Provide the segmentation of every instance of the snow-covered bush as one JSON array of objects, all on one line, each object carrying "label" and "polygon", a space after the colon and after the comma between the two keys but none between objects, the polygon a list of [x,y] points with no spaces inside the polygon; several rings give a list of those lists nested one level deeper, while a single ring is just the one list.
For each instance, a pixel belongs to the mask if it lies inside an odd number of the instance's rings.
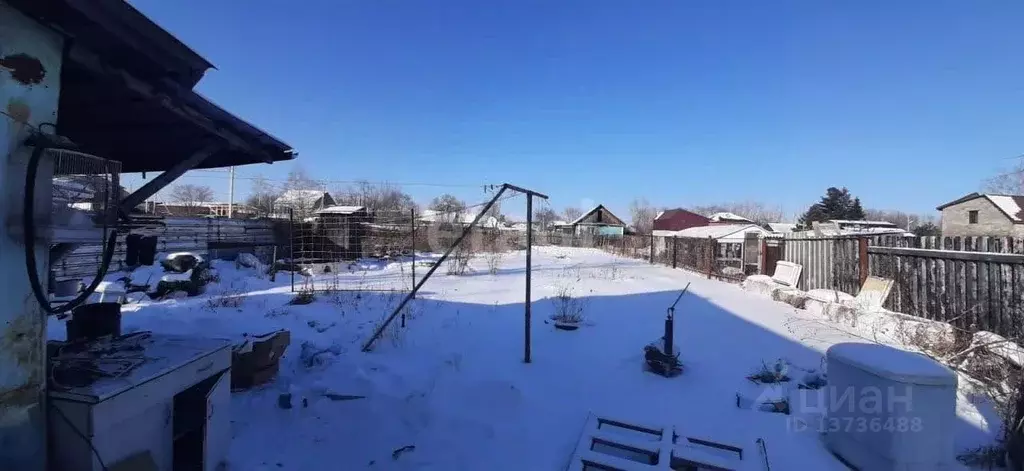
[{"label": "snow-covered bush", "polygon": [[584,319],[585,301],[575,296],[571,285],[562,285],[558,290],[554,296],[550,298],[554,309],[551,319],[557,322],[572,324],[580,324]]},{"label": "snow-covered bush", "polygon": [[497,274],[503,260],[504,254],[500,252],[491,252],[486,255],[486,260],[488,268],[488,272],[493,275]]},{"label": "snow-covered bush", "polygon": [[472,244],[466,243],[462,243],[453,250],[447,260],[447,275],[464,275],[468,268],[469,263],[473,256]]}]

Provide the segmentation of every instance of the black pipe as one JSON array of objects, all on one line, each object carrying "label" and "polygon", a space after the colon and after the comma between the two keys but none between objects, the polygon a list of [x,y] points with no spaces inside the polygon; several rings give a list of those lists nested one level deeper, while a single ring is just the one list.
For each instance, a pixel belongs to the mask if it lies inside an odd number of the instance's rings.
[{"label": "black pipe", "polygon": [[[42,309],[49,314],[58,314],[67,312],[83,304],[94,292],[105,276],[110,264],[116,244],[116,231],[111,231],[106,244],[100,266],[96,276],[93,281],[79,296],[59,307],[55,308],[50,305],[39,278],[38,265],[35,254],[36,230],[34,217],[35,207],[34,201],[39,162],[47,146],[38,143],[31,155],[27,166],[22,220],[24,235],[24,240],[27,274],[34,296]],[[104,233],[108,228],[105,218],[103,225]]]}]

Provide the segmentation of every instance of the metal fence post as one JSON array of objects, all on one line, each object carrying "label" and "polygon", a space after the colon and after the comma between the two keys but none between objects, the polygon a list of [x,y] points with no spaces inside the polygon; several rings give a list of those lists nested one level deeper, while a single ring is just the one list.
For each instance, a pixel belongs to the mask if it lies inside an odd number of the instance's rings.
[{"label": "metal fence post", "polygon": [[672,267],[673,269],[677,268],[677,245],[678,238],[674,235],[672,238]]},{"label": "metal fence post", "polygon": [[289,236],[290,246],[289,265],[290,274],[291,292],[294,292],[295,284],[295,273],[296,263],[295,244],[294,221],[294,213],[293,208],[289,208]]},{"label": "metal fence post", "polygon": [[[409,210],[409,224],[412,229],[411,239],[413,241],[411,245],[413,249],[409,251],[413,254],[413,283],[410,287],[416,287],[416,208],[414,208]],[[416,299],[416,293],[413,294],[413,299]],[[402,319],[407,318],[402,313]]]},{"label": "metal fence post", "polygon": [[650,262],[651,264],[655,264],[655,245],[654,247],[655,237],[652,231],[650,242]]},{"label": "metal fence post", "polygon": [[707,268],[707,275],[708,279],[712,279],[712,274],[714,270],[714,267],[717,254],[717,247],[715,241],[710,235],[707,240],[706,249],[708,251],[708,255],[706,256]]},{"label": "metal fence post", "polygon": [[858,249],[859,267],[859,278],[860,284],[862,287],[869,274],[868,238],[862,237],[858,239],[859,245]]}]

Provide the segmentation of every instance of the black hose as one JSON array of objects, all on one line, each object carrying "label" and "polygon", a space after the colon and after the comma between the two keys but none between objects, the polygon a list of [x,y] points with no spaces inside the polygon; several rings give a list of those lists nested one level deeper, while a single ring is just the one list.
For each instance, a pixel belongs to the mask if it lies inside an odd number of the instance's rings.
[{"label": "black hose", "polygon": [[[116,246],[116,231],[111,231],[107,239],[99,269],[92,283],[78,296],[72,300],[56,308],[52,307],[40,281],[35,251],[36,230],[34,217],[35,211],[34,205],[36,181],[38,173],[38,167],[43,153],[47,148],[45,144],[37,143],[30,157],[27,168],[24,195],[23,220],[24,242],[27,273],[34,296],[44,311],[50,314],[58,314],[67,312],[83,304],[86,299],[93,294],[106,275]],[[104,219],[104,233],[107,229],[107,225]]]}]

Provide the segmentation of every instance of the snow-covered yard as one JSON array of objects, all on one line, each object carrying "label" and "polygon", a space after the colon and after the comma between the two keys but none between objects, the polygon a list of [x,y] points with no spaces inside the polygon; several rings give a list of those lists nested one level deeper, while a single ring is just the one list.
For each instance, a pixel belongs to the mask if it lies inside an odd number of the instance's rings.
[{"label": "snow-covered yard", "polygon": [[[735,393],[752,391],[746,376],[781,358],[804,370],[820,369],[825,349],[838,342],[876,340],[865,327],[840,326],[821,316],[744,292],[738,286],[589,249],[544,247],[535,249],[533,283],[533,363],[523,364],[525,253],[507,253],[496,276],[488,273],[484,258],[472,261],[473,273],[448,277],[443,266],[427,283],[411,307],[405,329],[396,320],[369,354],[359,348],[405,293],[368,289],[408,289],[410,264],[370,265],[363,270],[317,275],[340,286],[365,290],[319,293],[310,305],[290,305],[289,276],[280,273],[275,283],[230,262],[213,262],[221,279],[198,298],[142,302],[124,308],[123,329],[237,338],[288,328],[293,340],[283,360],[279,377],[269,386],[233,395],[233,441],[229,455],[232,470],[274,470],[434,469],[441,470],[559,470],[566,467],[589,413],[681,428],[686,434],[754,450],[755,439],[764,438],[772,470],[846,470],[820,443],[815,426],[797,432],[789,416],[737,408]],[[643,346],[661,336],[666,309],[687,283],[692,283],[676,310],[675,330],[684,370],[680,377],[668,379],[643,371]],[[958,406],[957,449],[987,444],[998,428],[983,417],[995,418],[988,405],[962,394]],[[548,320],[555,306],[548,298],[568,289],[583,302],[586,324],[575,332],[555,330]],[[278,395],[291,391],[296,407],[278,408]],[[365,396],[356,400],[331,400],[324,393]],[[51,336],[62,336],[62,326],[50,325]],[[394,456],[396,449],[415,446]]]}]

